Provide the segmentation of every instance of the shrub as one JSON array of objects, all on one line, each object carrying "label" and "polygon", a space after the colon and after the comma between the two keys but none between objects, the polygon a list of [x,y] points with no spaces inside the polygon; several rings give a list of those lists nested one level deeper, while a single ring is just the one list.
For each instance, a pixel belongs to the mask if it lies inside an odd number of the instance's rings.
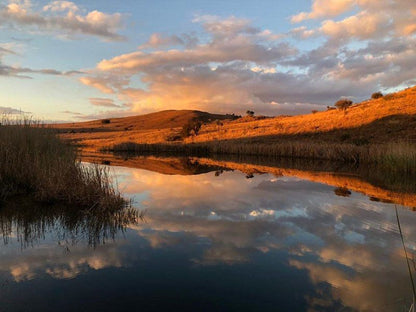
[{"label": "shrub", "polygon": [[396,97],[394,93],[391,93],[386,95],[382,98],[387,101],[395,99]]},{"label": "shrub", "polygon": [[253,112],[255,111],[247,110],[246,112],[247,116],[253,117],[255,113]]},{"label": "shrub", "polygon": [[347,99],[342,99],[338,100],[335,104],[335,108],[336,107],[341,110],[345,110],[344,111],[354,103],[351,100]]},{"label": "shrub", "polygon": [[371,97],[373,99],[378,99],[383,97],[383,94],[380,92],[376,92],[372,94]]},{"label": "shrub", "polygon": [[197,135],[202,125],[202,122],[198,120],[192,120],[188,122],[183,126],[181,133],[182,138],[185,138],[191,136],[192,134]]},{"label": "shrub", "polygon": [[109,119],[104,119],[100,122],[103,124],[110,124],[111,120]]},{"label": "shrub", "polygon": [[315,114],[319,111],[317,110],[313,110],[311,111],[313,115],[314,114]]}]

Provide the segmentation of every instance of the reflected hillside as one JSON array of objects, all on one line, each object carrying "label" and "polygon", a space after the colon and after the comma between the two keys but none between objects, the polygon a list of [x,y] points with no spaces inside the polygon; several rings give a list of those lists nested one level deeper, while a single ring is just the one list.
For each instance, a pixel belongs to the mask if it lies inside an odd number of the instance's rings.
[{"label": "reflected hillside", "polygon": [[128,154],[121,154],[115,155],[106,153],[92,152],[84,151],[82,155],[82,161],[106,165],[117,166],[147,170],[167,175],[193,175],[206,173],[216,171],[227,170],[227,167],[199,163],[197,159],[192,159],[188,157],[166,157],[146,156],[148,157],[141,156],[135,157]]},{"label": "reflected hillside", "polygon": [[[24,199],[20,199],[3,203],[0,207],[0,234],[5,245],[15,240],[19,242],[22,248],[38,243],[45,240],[51,240],[57,242],[64,242],[69,246],[82,242],[93,248],[115,238],[116,234],[125,230],[127,226],[137,223],[139,219],[143,217],[138,210],[128,207],[123,208],[116,211],[92,208],[84,210],[56,205],[43,205]],[[54,233],[54,237],[49,236],[50,233]]]},{"label": "reflected hillside", "polygon": [[192,175],[216,171],[216,176],[225,171],[236,170],[245,173],[248,179],[256,174],[268,173],[278,176],[296,177],[307,180],[334,186],[334,192],[340,196],[347,195],[352,190],[366,195],[373,201],[378,201],[403,205],[413,209],[416,208],[416,181],[412,175],[400,175],[384,170],[380,170],[376,167],[366,166],[362,167],[329,161],[309,161],[293,159],[283,159],[277,160],[264,157],[248,157],[250,156],[205,158],[192,157],[184,158],[147,156],[119,155],[100,153],[88,153],[82,156],[83,161],[92,162],[131,168],[143,169],[169,175]]}]

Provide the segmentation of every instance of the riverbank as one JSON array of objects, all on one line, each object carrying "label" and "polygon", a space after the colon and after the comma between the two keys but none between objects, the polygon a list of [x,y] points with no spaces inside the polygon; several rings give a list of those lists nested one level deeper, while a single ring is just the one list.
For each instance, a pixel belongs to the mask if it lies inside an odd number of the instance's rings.
[{"label": "riverbank", "polygon": [[397,143],[364,145],[328,143],[302,142],[279,142],[272,144],[265,144],[241,140],[231,140],[229,141],[220,141],[185,144],[139,144],[132,142],[120,143],[103,149],[101,151],[119,153],[132,153],[140,155],[164,155],[209,157],[215,155],[231,155],[238,156],[242,155],[255,156],[266,156],[270,158],[290,158],[316,160],[326,160],[344,162],[344,163],[376,165],[381,170],[388,170],[394,173],[402,173],[408,175],[412,175],[416,174],[416,146],[405,142]]},{"label": "riverbank", "polygon": [[83,165],[77,159],[77,149],[72,145],[56,136],[56,131],[44,127],[40,124],[29,119],[14,121],[2,118],[0,128],[0,200],[6,200],[13,197],[30,195],[37,201],[54,204],[59,203],[83,209],[88,209],[95,207],[106,209],[119,209],[124,207],[127,203],[113,186],[108,169],[97,165]]}]

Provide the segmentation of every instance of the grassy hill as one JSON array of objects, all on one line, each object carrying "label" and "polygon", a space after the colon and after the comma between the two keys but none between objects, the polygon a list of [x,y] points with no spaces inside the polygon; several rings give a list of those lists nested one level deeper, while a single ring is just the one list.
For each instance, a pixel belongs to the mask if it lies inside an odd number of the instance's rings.
[{"label": "grassy hill", "polygon": [[190,110],[170,110],[138,116],[65,124],[52,125],[60,130],[64,138],[78,141],[84,148],[97,149],[124,142],[146,143],[150,144],[167,142],[169,137],[179,135],[183,126],[191,120],[200,120],[203,124],[197,136],[191,136],[183,139],[182,143],[215,141],[222,140],[244,140],[254,143],[268,143],[297,140],[298,141],[360,144],[403,141],[416,143],[416,86],[378,99],[372,99],[353,105],[345,111],[336,109],[296,116],[279,116],[271,118],[257,117],[245,117],[236,119],[231,115],[222,115]]},{"label": "grassy hill", "polygon": [[52,127],[58,129],[62,137],[69,140],[75,140],[86,149],[97,149],[112,144],[122,142],[128,140],[136,140],[139,142],[165,142],[167,137],[181,130],[184,125],[192,121],[197,120],[203,123],[208,124],[215,120],[225,121],[236,119],[235,115],[226,115],[214,114],[193,110],[167,110],[143,115],[120,118],[113,118],[83,122],[59,124],[50,125]]},{"label": "grassy hill", "polygon": [[132,131],[155,130],[181,127],[188,122],[192,120],[199,120],[204,123],[208,123],[214,120],[226,120],[235,118],[231,115],[212,114],[205,112],[193,110],[168,110],[142,115],[119,118],[104,119],[84,122],[60,124],[53,125],[54,128],[73,132],[70,133],[105,131],[103,132],[126,131]]}]

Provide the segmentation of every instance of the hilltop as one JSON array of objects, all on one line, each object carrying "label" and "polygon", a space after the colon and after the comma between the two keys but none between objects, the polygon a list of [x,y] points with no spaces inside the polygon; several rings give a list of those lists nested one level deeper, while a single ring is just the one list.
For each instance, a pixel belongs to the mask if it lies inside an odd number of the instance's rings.
[{"label": "hilltop", "polygon": [[[190,110],[172,110],[138,116],[65,124],[53,125],[61,131],[61,136],[67,139],[75,140],[86,149],[93,150],[124,142],[146,143],[151,144],[155,143],[182,143],[238,140],[256,143],[269,143],[287,141],[298,141],[340,143],[349,143],[358,145],[401,141],[416,142],[416,86],[376,99],[371,99],[353,105],[345,110],[334,109],[297,116],[256,117],[246,116],[238,119],[233,115],[222,115]],[[191,120],[200,120],[203,124],[197,136],[194,135],[172,142],[171,138],[180,134],[182,127]]]},{"label": "hilltop", "polygon": [[194,120],[200,121],[203,123],[208,124],[215,120],[223,121],[237,119],[236,115],[227,115],[215,114],[194,110],[166,110],[158,112],[142,115],[118,118],[110,118],[91,121],[71,123],[55,124],[50,126],[59,130],[63,138],[75,141],[85,148],[94,149],[118,142],[129,140],[135,140],[140,138],[140,142],[163,142],[171,133],[175,133],[186,124]]}]

